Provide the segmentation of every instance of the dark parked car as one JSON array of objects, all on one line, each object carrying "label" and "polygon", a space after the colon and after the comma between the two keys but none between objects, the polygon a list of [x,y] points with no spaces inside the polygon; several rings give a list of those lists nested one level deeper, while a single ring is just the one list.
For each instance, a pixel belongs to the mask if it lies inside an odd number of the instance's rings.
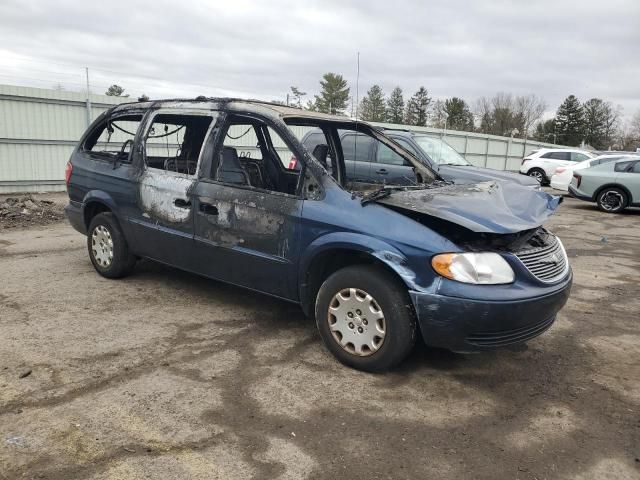
[{"label": "dark parked car", "polygon": [[[298,303],[306,314],[314,315],[323,341],[340,362],[369,371],[391,368],[408,355],[419,331],[427,344],[462,352],[477,351],[525,342],[549,328],[568,297],[573,276],[560,240],[541,226],[559,204],[559,198],[509,182],[486,182],[470,185],[452,185],[383,132],[363,122],[254,101],[199,98],[195,100],[152,101],[119,105],[102,114],[82,137],[67,166],[66,179],[70,201],[65,210],[72,225],[87,237],[89,258],[99,274],[113,279],[130,273],[138,258],[143,257]],[[345,146],[337,130],[357,132],[371,139],[377,149],[386,148],[410,164],[411,185],[395,186],[348,180],[344,159]],[[309,152],[289,128],[296,125],[321,129],[326,139]],[[238,138],[256,143],[252,155],[237,150]],[[291,156],[298,160],[295,168],[288,168]]]},{"label": "dark parked car", "polygon": [[[541,184],[534,179],[511,172],[474,166],[443,140],[418,132],[384,129],[386,136],[399,143],[420,160],[438,173],[443,179],[457,184],[472,183],[494,180],[509,180],[524,186],[539,189]],[[340,137],[345,148],[343,149],[347,179],[377,183],[410,184],[413,180],[412,165],[390,149],[373,141],[370,137],[351,131],[340,131]],[[324,143],[324,135],[321,130],[313,130],[306,133],[302,140],[303,145],[311,152],[318,143]]]}]

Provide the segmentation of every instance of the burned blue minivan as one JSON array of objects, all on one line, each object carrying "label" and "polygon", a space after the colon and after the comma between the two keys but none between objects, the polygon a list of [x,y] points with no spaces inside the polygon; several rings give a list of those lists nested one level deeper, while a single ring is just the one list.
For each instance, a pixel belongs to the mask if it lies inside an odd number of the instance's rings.
[{"label": "burned blue minivan", "polygon": [[[462,185],[449,183],[405,147],[366,122],[255,101],[198,97],[194,100],[151,101],[117,105],[100,116],[84,134],[67,165],[66,180],[70,200],[65,212],[74,228],[86,235],[89,257],[98,274],[114,279],[129,274],[140,257],[298,303],[306,314],[314,317],[327,348],[344,364],[370,372],[393,368],[409,354],[419,333],[428,344],[466,353],[527,342],[549,328],[568,297],[573,277],[561,240],[542,226],[561,200],[541,191],[498,180]],[[349,137],[355,142],[364,135],[403,158],[411,167],[411,180],[400,185],[362,182],[346,177],[344,157],[346,148],[357,156],[358,145],[344,145]],[[308,152],[300,140],[308,130],[320,130],[325,139]],[[359,135],[339,135],[348,130]]]}]

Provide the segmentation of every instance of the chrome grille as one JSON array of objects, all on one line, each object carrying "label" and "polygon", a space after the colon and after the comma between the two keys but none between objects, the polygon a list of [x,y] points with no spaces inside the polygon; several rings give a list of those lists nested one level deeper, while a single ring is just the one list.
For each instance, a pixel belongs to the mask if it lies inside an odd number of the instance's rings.
[{"label": "chrome grille", "polygon": [[565,276],[569,267],[567,256],[562,244],[558,238],[553,235],[549,234],[547,244],[541,247],[513,252],[516,256],[535,277],[544,282],[550,283],[558,280]]}]

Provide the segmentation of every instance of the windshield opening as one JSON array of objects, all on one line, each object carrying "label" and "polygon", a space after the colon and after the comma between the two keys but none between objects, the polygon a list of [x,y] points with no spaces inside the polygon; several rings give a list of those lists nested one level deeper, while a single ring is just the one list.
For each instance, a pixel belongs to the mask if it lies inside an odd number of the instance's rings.
[{"label": "windshield opening", "polygon": [[416,151],[379,131],[367,125],[349,121],[321,121],[315,124],[307,119],[299,123],[292,119],[286,119],[287,123],[308,153],[317,160],[324,169],[344,188],[352,193],[398,187],[403,188],[422,188],[439,178],[429,165],[417,158]]},{"label": "windshield opening", "polygon": [[424,136],[413,136],[414,140],[433,162],[439,165],[447,165],[470,166],[471,164],[454,149],[441,139]]}]

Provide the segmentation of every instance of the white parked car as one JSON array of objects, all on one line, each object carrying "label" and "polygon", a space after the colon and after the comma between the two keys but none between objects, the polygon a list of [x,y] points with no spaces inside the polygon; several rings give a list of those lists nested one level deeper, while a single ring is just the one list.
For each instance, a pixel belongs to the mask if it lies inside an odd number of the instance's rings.
[{"label": "white parked car", "polygon": [[579,170],[591,167],[597,165],[623,159],[628,156],[632,156],[632,154],[606,154],[574,164],[572,164],[562,167],[557,167],[555,172],[552,176],[550,182],[550,186],[555,189],[567,192],[573,176],[573,172]]},{"label": "white parked car", "polygon": [[520,173],[534,178],[544,185],[548,184],[552,175],[553,175],[558,167],[563,167],[576,164],[585,160],[597,157],[590,152],[578,149],[545,149],[547,148],[534,151],[523,159],[520,169]]}]

